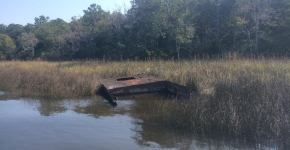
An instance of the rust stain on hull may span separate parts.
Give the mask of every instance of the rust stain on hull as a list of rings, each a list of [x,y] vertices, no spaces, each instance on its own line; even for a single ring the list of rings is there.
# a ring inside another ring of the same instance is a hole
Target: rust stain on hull
[[[138,75],[116,78],[112,78],[101,81],[101,86],[98,92],[101,95],[113,105],[116,105],[116,102],[114,101],[114,97],[121,95],[126,95],[135,94],[146,93],[163,91],[172,93],[173,94],[180,97],[188,97],[190,93],[186,88],[187,87],[174,83],[173,83],[161,78],[147,74],[138,74]]]

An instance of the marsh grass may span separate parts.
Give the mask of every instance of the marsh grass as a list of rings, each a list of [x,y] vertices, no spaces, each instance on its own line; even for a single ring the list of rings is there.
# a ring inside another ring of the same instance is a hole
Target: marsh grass
[[[216,135],[226,135],[230,137],[242,137],[248,140],[257,141],[266,139],[283,141],[281,142],[290,144],[290,114],[289,110],[290,106],[290,69],[289,60],[245,60],[218,60],[184,61],[179,62],[171,61],[154,60],[148,61],[130,61],[116,62],[94,61],[52,62],[35,61],[27,62],[14,61],[8,62],[0,62],[0,89],[7,91],[16,91],[23,95],[30,96],[39,96],[61,98],[74,98],[94,95],[100,85],[100,81],[105,78],[132,75],[140,73],[148,73],[162,77],[170,81],[185,85],[188,89],[197,91],[198,95],[191,98],[191,100],[180,100],[166,101],[152,105],[151,110],[144,114],[142,118],[148,121],[161,120],[167,126],[184,129],[190,129],[199,134]]]

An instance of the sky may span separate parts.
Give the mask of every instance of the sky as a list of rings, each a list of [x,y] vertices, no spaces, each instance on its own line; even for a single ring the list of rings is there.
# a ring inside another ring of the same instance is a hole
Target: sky
[[[55,19],[60,18],[67,22],[71,22],[71,17],[76,16],[78,17],[84,15],[83,10],[87,10],[90,5],[94,3],[101,6],[105,10],[111,12],[121,6],[123,7],[125,5],[128,10],[131,7],[130,2],[132,0],[0,0],[0,24],[8,25],[12,23],[17,24],[25,25],[28,23],[34,24],[34,18],[42,15],[47,16],[52,20]]]

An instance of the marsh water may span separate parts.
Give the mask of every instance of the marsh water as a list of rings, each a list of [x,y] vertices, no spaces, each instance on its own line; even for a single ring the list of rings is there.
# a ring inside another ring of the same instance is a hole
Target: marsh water
[[[40,149],[44,150],[57,149],[67,150],[80,149],[100,149],[104,150],[119,149],[183,149],[215,149],[219,150],[228,149],[275,149],[275,147],[265,147],[259,144],[253,144],[244,142],[240,140],[233,140],[202,138],[195,136],[192,132],[170,129],[162,126],[160,122],[146,122],[141,116],[146,113],[154,102],[162,102],[162,98],[157,96],[147,95],[143,95],[133,98],[125,97],[118,101],[118,106],[113,108],[105,101],[101,97],[87,98],[77,100],[69,99],[64,100],[44,99],[20,98],[11,94],[0,91],[0,150],[36,150]]]

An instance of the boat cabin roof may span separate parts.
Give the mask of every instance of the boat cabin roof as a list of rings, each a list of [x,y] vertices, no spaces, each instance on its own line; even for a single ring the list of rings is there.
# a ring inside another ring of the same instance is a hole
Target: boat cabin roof
[[[116,78],[112,78],[101,81],[101,84],[107,88],[108,90],[118,88],[131,86],[138,85],[147,84],[156,82],[165,81],[166,83],[166,80],[159,77],[154,76],[147,74],[139,74],[132,76],[120,77]]]

